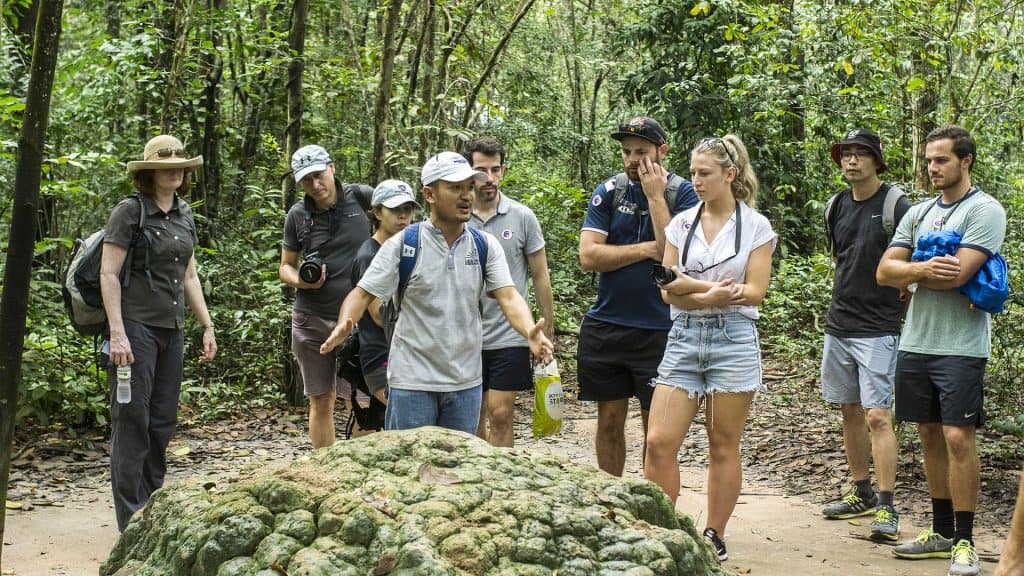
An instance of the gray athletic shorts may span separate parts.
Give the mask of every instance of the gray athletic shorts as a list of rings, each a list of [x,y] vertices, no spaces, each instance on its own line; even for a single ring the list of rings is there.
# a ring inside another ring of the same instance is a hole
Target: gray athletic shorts
[[[887,409],[892,407],[898,345],[898,336],[886,336],[862,338],[841,338],[826,333],[821,368],[822,396],[825,401],[834,404],[861,404],[864,409],[876,408]]]
[[[338,397],[348,399],[351,392],[351,385],[337,374],[336,354],[321,355],[319,349],[330,334],[336,323],[304,312],[294,311],[292,317],[291,348],[299,365],[303,381],[305,396],[319,396],[334,390]]]

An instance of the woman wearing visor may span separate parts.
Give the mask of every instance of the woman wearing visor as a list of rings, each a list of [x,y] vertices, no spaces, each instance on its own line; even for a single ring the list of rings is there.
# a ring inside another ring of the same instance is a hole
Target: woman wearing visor
[[[768,287],[776,237],[767,219],[754,210],[758,183],[744,144],[735,134],[719,138],[705,138],[691,152],[691,180],[701,203],[675,216],[667,226],[664,266],[670,269],[660,281],[662,297],[670,306],[673,323],[661,364],[652,383],[655,387],[649,418],[644,476],[659,485],[674,502],[678,497],[680,486],[678,451],[702,402],[705,406],[705,419],[709,445],[707,521],[704,536],[713,543],[720,561],[728,558],[724,540],[726,525],[734,509],[742,484],[740,441],[752,399],[762,385],[758,335],[755,323],[759,306]]]

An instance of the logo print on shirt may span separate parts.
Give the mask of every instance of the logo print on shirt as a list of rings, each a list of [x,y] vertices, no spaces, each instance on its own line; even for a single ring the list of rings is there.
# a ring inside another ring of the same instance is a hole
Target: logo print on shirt
[[[687,230],[687,231],[691,228],[692,224],[692,222],[684,221],[682,224],[682,226],[683,230]]]
[[[503,229],[501,232],[501,237],[505,240],[509,240],[513,237],[513,233],[511,229]]]
[[[638,206],[634,203],[626,201],[622,201],[624,202],[619,206],[617,210],[621,213],[628,215],[634,215]]]
[[[467,254],[464,260],[464,264],[467,266],[480,266],[479,258],[475,244]]]
[[[592,199],[591,201],[592,205],[596,207],[601,205],[602,201],[603,201],[601,196],[599,194],[595,194]]]
[[[935,231],[939,231],[943,230],[944,226],[944,219],[940,217],[935,219],[932,224],[932,229]]]

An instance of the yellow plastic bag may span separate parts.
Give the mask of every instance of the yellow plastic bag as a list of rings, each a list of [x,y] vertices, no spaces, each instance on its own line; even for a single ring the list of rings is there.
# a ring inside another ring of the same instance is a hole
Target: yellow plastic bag
[[[559,434],[562,428],[563,396],[560,377],[555,360],[546,365],[538,364],[534,369],[535,399],[533,418],[533,435],[537,438]]]

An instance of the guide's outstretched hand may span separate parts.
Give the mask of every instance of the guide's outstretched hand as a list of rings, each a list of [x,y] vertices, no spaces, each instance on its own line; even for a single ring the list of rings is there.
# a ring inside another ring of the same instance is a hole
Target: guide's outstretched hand
[[[351,318],[346,318],[339,322],[333,330],[327,339],[320,347],[320,354],[325,355],[331,352],[343,342],[354,329],[355,323]]]

